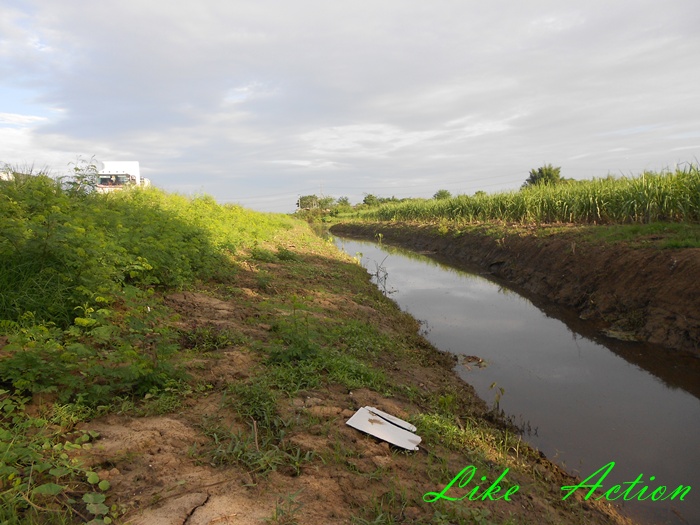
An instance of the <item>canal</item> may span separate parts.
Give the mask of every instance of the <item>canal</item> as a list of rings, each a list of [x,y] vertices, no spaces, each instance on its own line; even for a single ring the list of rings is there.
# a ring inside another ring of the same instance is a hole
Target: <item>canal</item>
[[[657,374],[652,366],[642,367],[622,355],[639,355],[639,344],[595,340],[572,320],[565,322],[546,313],[526,299],[478,275],[462,272],[411,252],[375,243],[335,238],[336,245],[361,261],[377,285],[403,309],[421,321],[425,337],[436,347],[457,355],[460,361],[455,370],[490,405],[499,407],[522,431],[523,438],[569,472],[585,478],[609,462],[615,462],[615,467],[605,480],[605,487],[634,480],[640,475],[649,492],[663,484],[671,490],[680,485],[693,487],[683,501],[630,501],[623,504],[623,510],[639,523],[681,525],[700,522],[700,401],[697,390],[686,386],[700,384],[692,378],[674,383],[673,376],[683,376],[683,371],[661,366]]]

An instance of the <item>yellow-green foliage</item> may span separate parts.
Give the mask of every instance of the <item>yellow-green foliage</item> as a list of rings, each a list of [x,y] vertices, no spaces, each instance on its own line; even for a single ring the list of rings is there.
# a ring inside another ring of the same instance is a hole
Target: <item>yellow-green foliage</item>
[[[255,213],[233,205],[220,206],[208,196],[188,198],[152,189],[137,189],[105,195],[92,192],[88,174],[79,173],[78,181],[59,182],[45,175],[13,172],[11,181],[0,181],[0,333],[3,337],[0,370],[0,523],[72,523],[92,518],[91,523],[109,523],[118,513],[105,504],[109,483],[74,463],[64,451],[79,448],[94,436],[85,434],[68,443],[59,429],[103,410],[117,400],[152,398],[179,388],[188,377],[177,361],[181,336],[170,324],[171,313],[153,290],[187,286],[197,279],[230,279],[235,273],[231,253],[270,239],[294,222],[286,216]],[[57,402],[50,420],[31,416],[24,409],[33,394],[53,395]],[[75,416],[75,421],[68,423],[61,412]]]
[[[532,186],[518,191],[470,196],[462,195],[450,199],[436,200],[416,200],[393,204],[387,204],[362,214],[362,218],[378,220],[405,220],[432,221],[438,219],[452,219],[469,223],[496,220],[524,223],[540,223],[563,222],[611,224],[618,223],[646,223],[658,221],[691,222],[700,222],[700,169],[695,164],[671,173],[646,173],[634,178],[608,178],[548,185]]]
[[[180,287],[196,279],[213,277],[228,265],[227,254],[270,238],[281,228],[289,228],[292,220],[285,216],[256,213],[234,205],[219,205],[209,196],[189,198],[154,189],[119,192],[106,195],[71,191],[46,175],[16,177],[15,181],[0,181],[0,320],[15,321],[30,311],[39,321],[50,321],[64,327],[74,322],[74,308],[89,303],[94,306],[94,297],[112,295],[126,284]]]
[[[118,395],[143,395],[183,376],[168,359],[178,350],[178,335],[167,326],[168,312],[153,289],[166,289],[188,286],[198,279],[229,279],[236,273],[230,254],[242,247],[252,247],[292,225],[293,220],[285,216],[255,213],[232,205],[221,206],[208,196],[188,198],[153,189],[133,190],[104,195],[63,184],[44,175],[22,175],[0,183],[0,335],[8,335],[4,358],[0,360],[0,387],[10,387],[23,393],[56,392],[61,402],[77,401],[95,406]]]

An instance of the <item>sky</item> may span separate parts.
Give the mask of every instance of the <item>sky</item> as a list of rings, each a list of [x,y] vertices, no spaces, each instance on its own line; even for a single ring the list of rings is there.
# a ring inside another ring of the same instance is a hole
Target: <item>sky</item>
[[[575,179],[637,175],[646,170],[660,171],[700,159],[700,4],[695,0],[554,0],[423,0],[283,1],[261,0],[129,0],[90,2],[74,0],[0,0],[0,163],[49,169],[55,174],[65,174],[78,159],[139,161],[142,175],[164,190],[191,195],[206,193],[222,203],[237,203],[257,211],[293,212],[299,195],[346,196],[355,204],[369,194],[385,197],[431,197],[441,188],[456,194],[517,190],[533,169],[549,163],[561,167],[561,175]]]

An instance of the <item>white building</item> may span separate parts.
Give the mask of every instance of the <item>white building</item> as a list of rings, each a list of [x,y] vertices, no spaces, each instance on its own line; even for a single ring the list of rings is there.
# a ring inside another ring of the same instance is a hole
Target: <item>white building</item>
[[[150,186],[150,180],[146,178],[142,178],[140,174],[140,167],[138,161],[102,161],[101,168],[98,172],[98,178],[97,191],[104,193],[123,189],[130,185],[141,187],[145,187]]]

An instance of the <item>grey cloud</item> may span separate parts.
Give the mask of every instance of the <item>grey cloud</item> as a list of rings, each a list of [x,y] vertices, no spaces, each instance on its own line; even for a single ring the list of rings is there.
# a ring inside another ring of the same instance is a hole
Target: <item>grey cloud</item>
[[[1,84],[38,91],[37,116],[55,108],[47,122],[36,120],[11,135],[13,142],[32,140],[38,151],[54,157],[61,151],[138,158],[157,185],[182,191],[193,187],[267,208],[274,199],[255,201],[258,195],[289,195],[281,211],[291,211],[297,191],[322,186],[361,198],[362,190],[430,196],[439,186],[468,193],[481,189],[517,188],[534,164],[546,162],[560,163],[569,177],[604,176],[608,170],[633,170],[667,165],[686,152],[692,160],[700,123],[695,87],[700,76],[693,61],[700,51],[694,1],[649,2],[528,2],[500,1],[476,4],[445,0],[430,3],[405,1],[335,3],[326,1],[274,2],[145,2],[93,3],[42,0],[29,4],[17,3],[0,22],[0,71],[5,74]],[[13,155],[0,147],[0,159]]]

